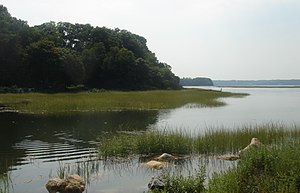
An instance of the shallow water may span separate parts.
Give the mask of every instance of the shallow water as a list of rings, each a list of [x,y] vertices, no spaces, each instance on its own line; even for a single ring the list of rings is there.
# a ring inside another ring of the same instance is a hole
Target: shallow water
[[[50,177],[58,175],[59,169],[63,168],[71,173],[79,173],[87,180],[87,188],[85,192],[94,193],[104,192],[119,193],[125,192],[138,193],[147,191],[147,184],[153,175],[156,175],[164,171],[155,171],[142,167],[140,163],[145,160],[135,157],[130,160],[113,163],[97,159],[97,138],[104,133],[135,130],[144,131],[148,129],[173,129],[177,130],[181,129],[193,133],[203,133],[206,129],[223,128],[231,129],[250,124],[257,124],[275,122],[300,125],[300,88],[223,88],[222,91],[241,92],[252,94],[242,98],[226,98],[222,99],[229,105],[213,108],[192,108],[184,107],[171,110],[154,111],[146,112],[140,111],[108,112],[59,116],[45,116],[27,115],[8,113],[0,114],[0,125],[2,133],[0,137],[0,174],[9,173],[10,192],[21,193],[36,193],[47,192],[44,186]],[[206,158],[195,155],[184,161],[170,164],[166,170],[188,172],[198,168],[198,165],[206,165],[208,176],[215,171],[221,171],[236,164],[236,162],[222,161],[210,157]]]

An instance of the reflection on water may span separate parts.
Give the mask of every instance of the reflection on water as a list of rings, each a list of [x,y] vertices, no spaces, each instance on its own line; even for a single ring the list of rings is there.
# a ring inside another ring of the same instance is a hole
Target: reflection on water
[[[222,171],[233,166],[238,162],[233,162],[218,160],[212,157],[201,157],[194,155],[187,159],[169,163],[167,168],[161,171],[152,170],[141,166],[141,162],[147,162],[149,158],[141,158],[135,157],[128,160],[122,160],[115,162],[99,160],[96,149],[97,137],[108,132],[125,131],[137,130],[144,131],[150,128],[154,129],[182,129],[194,133],[202,133],[207,129],[216,127],[235,128],[247,124],[267,123],[277,121],[284,123],[300,124],[300,89],[262,89],[235,89],[223,88],[223,91],[243,92],[252,94],[243,98],[228,98],[222,99],[229,105],[215,108],[187,108],[188,106],[172,110],[152,111],[148,112],[138,111],[110,112],[77,114],[60,116],[42,116],[6,113],[0,113],[0,125],[1,129],[0,142],[0,190],[2,181],[7,185],[7,178],[2,177],[9,173],[10,192],[21,193],[36,193],[45,192],[45,184],[49,178],[70,173],[78,173],[82,175],[88,184],[86,192],[93,193],[105,192],[118,193],[123,192],[140,193],[147,190],[147,184],[152,176],[165,172],[181,172],[186,174],[199,168],[199,165],[205,165],[208,177],[215,171]]]
[[[144,112],[128,111],[124,112],[105,112],[89,114],[80,114],[61,116],[41,116],[20,114],[8,113],[0,113],[0,124],[2,132],[0,136],[0,177],[9,171],[14,187],[14,192],[28,192],[32,193],[39,192],[44,192],[44,185],[48,178],[50,173],[56,174],[59,169],[60,164],[73,164],[88,159],[92,159],[96,157],[97,152],[95,148],[97,138],[103,133],[124,130],[146,130],[147,126],[156,122],[157,118],[157,111]]]

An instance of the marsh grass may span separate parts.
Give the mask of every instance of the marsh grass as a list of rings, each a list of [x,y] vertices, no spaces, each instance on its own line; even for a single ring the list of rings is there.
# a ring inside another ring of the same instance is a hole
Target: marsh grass
[[[174,154],[183,154],[192,153],[192,146],[193,146],[191,138],[183,133],[174,133],[165,131],[155,132],[148,132],[126,133],[121,133],[113,134],[109,133],[98,138],[99,142],[99,151],[101,156],[105,158],[114,157],[126,157],[131,155],[152,155],[159,154],[165,152],[171,152]]]
[[[216,100],[221,97],[233,97],[231,96],[239,97],[247,95],[245,94],[236,94],[225,92],[221,92],[196,89],[184,89],[182,90],[173,90],[163,91],[159,90],[155,91],[137,91],[125,92],[115,91],[92,93],[94,92],[66,93],[49,94],[37,93],[9,94],[0,94],[0,106],[8,107],[21,112],[41,114],[62,113],[86,112],[109,111],[132,110],[153,110],[174,108],[186,105],[187,104],[195,104],[202,107],[215,107],[224,105],[223,101]]]
[[[268,149],[260,149],[251,152],[245,157],[241,159],[237,167],[229,169],[229,170],[223,173],[215,174],[209,181],[207,191],[209,193],[220,193],[226,192],[230,193],[257,192],[283,193],[284,192],[295,193],[300,191],[300,146],[299,142],[290,142],[286,144],[277,144],[278,146]]]
[[[225,171],[216,173],[211,176],[207,183],[203,181],[199,180],[197,173],[193,175],[183,176],[181,174],[175,175],[167,174],[163,176],[166,183],[166,188],[161,191],[156,190],[152,192],[195,192],[218,193],[243,193],[247,192],[292,193],[300,192],[300,141],[299,126],[287,127],[281,124],[276,124],[272,123],[260,126],[250,126],[230,131],[224,130],[208,131],[205,135],[192,138],[194,147],[192,147],[194,153],[213,155],[230,152],[235,152],[249,144],[251,137],[257,137],[267,146],[249,152],[241,157],[236,166],[232,167]],[[195,185],[195,182],[199,182],[199,185]]]
[[[10,191],[10,180],[11,182],[10,177],[10,175],[6,173],[5,174],[1,174],[0,177],[0,193],[6,193]]]
[[[52,174],[52,169],[49,174],[49,178],[58,177],[62,179],[66,178],[69,174],[70,175],[76,174],[82,177],[86,184],[89,184],[93,177],[97,176],[98,172],[99,174],[99,169],[100,165],[98,160],[92,160],[88,159],[86,160],[82,160],[73,164],[68,163],[64,163],[60,162],[55,175]]]
[[[270,124],[254,125],[247,125],[243,127],[230,130],[225,128],[223,129],[211,129],[206,131],[205,135],[200,135],[195,138],[194,146],[196,152],[202,154],[215,154],[232,153],[236,153],[243,148],[248,145],[253,137],[260,138],[258,139],[267,145],[272,144],[277,144],[291,140],[300,137],[300,128],[297,126],[286,126],[282,124],[278,123],[268,123]]]
[[[234,154],[248,145],[253,137],[256,137],[266,145],[277,144],[281,144],[298,139],[300,138],[300,129],[298,126],[288,127],[281,124],[272,123],[259,126],[247,126],[233,130],[219,129],[213,130],[209,130],[203,135],[199,135],[193,136],[184,132],[164,131],[152,131],[132,133],[122,133],[114,134],[110,133],[99,138],[99,149],[100,155],[106,158],[111,157],[127,156],[131,154],[140,155],[147,155],[160,154],[165,152],[175,154],[193,154],[218,155],[228,153]]]
[[[163,178],[166,185],[164,190],[155,190],[151,193],[188,192],[222,193],[246,193],[250,192],[281,193],[298,193],[300,190],[300,145],[299,140],[283,143],[277,142],[276,145],[270,148],[263,148],[248,152],[247,156],[243,156],[236,166],[229,169],[223,172],[215,173],[208,181],[207,185],[205,185],[205,180],[203,172],[196,172],[192,175],[184,176],[180,174],[164,174]]]
[[[200,168],[196,170],[188,175],[184,175],[180,173],[176,172],[172,173],[165,173],[159,178],[163,179],[163,180],[165,184],[165,188],[162,190],[157,190],[155,189],[150,192],[153,193],[186,193],[184,192],[191,193],[201,193],[205,191],[205,185],[204,187],[205,177],[205,167],[200,167]]]

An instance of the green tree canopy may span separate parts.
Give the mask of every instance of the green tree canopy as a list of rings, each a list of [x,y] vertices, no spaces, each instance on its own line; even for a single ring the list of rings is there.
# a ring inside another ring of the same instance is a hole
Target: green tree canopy
[[[33,27],[29,27],[26,22],[12,17],[4,6],[0,4],[0,86],[10,86],[14,85],[22,87],[31,87],[39,89],[51,89],[55,90],[64,88],[73,85],[84,85],[89,88],[97,88],[131,90],[156,89],[174,89],[179,88],[179,78],[173,74],[169,65],[164,63],[159,62],[154,53],[149,50],[146,44],[147,42],[145,38],[125,30],[115,29],[109,29],[105,27],[94,27],[88,24],[74,24],[66,22],[49,22]]]

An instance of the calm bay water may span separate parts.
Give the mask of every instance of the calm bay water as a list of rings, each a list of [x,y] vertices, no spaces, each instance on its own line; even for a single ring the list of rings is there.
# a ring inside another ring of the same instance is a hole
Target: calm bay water
[[[104,133],[110,132],[138,130],[143,131],[150,129],[173,129],[177,130],[181,129],[193,133],[204,133],[206,129],[220,128],[233,129],[249,124],[260,124],[273,122],[278,123],[300,125],[300,88],[223,88],[224,91],[249,93],[249,96],[241,98],[228,98],[220,99],[227,103],[226,106],[214,108],[195,108],[185,107],[169,110],[144,112],[140,111],[109,112],[60,116],[43,116],[12,114],[0,114],[0,126],[2,132],[0,136],[0,175],[7,173],[10,179],[10,192],[21,193],[36,193],[47,192],[44,186],[50,176],[57,176],[60,167],[75,173],[79,168],[89,170],[88,174],[82,170],[82,176],[88,180],[87,190],[84,192],[95,193],[105,192],[118,193],[126,192],[139,193],[147,190],[147,184],[153,175],[156,175],[162,171],[153,171],[140,166],[141,159],[137,157],[125,162],[113,163],[97,159],[97,152],[96,148],[97,138]],[[219,161],[212,158],[202,158],[195,156],[183,162],[171,164],[168,169],[186,171],[195,169],[200,164],[206,164],[208,173],[225,169],[235,164],[234,162]]]
[[[222,88],[223,91],[242,93],[247,93],[251,95],[240,98],[226,98],[220,99],[228,105],[216,108],[177,108],[177,109],[161,111],[157,122],[151,126],[154,128],[162,130],[166,129],[171,130],[175,130],[182,129],[188,132],[203,134],[206,130],[220,128],[231,129],[240,128],[246,125],[250,125],[276,123],[290,125],[300,124],[300,88]],[[220,90],[220,88],[210,88],[213,89]]]

